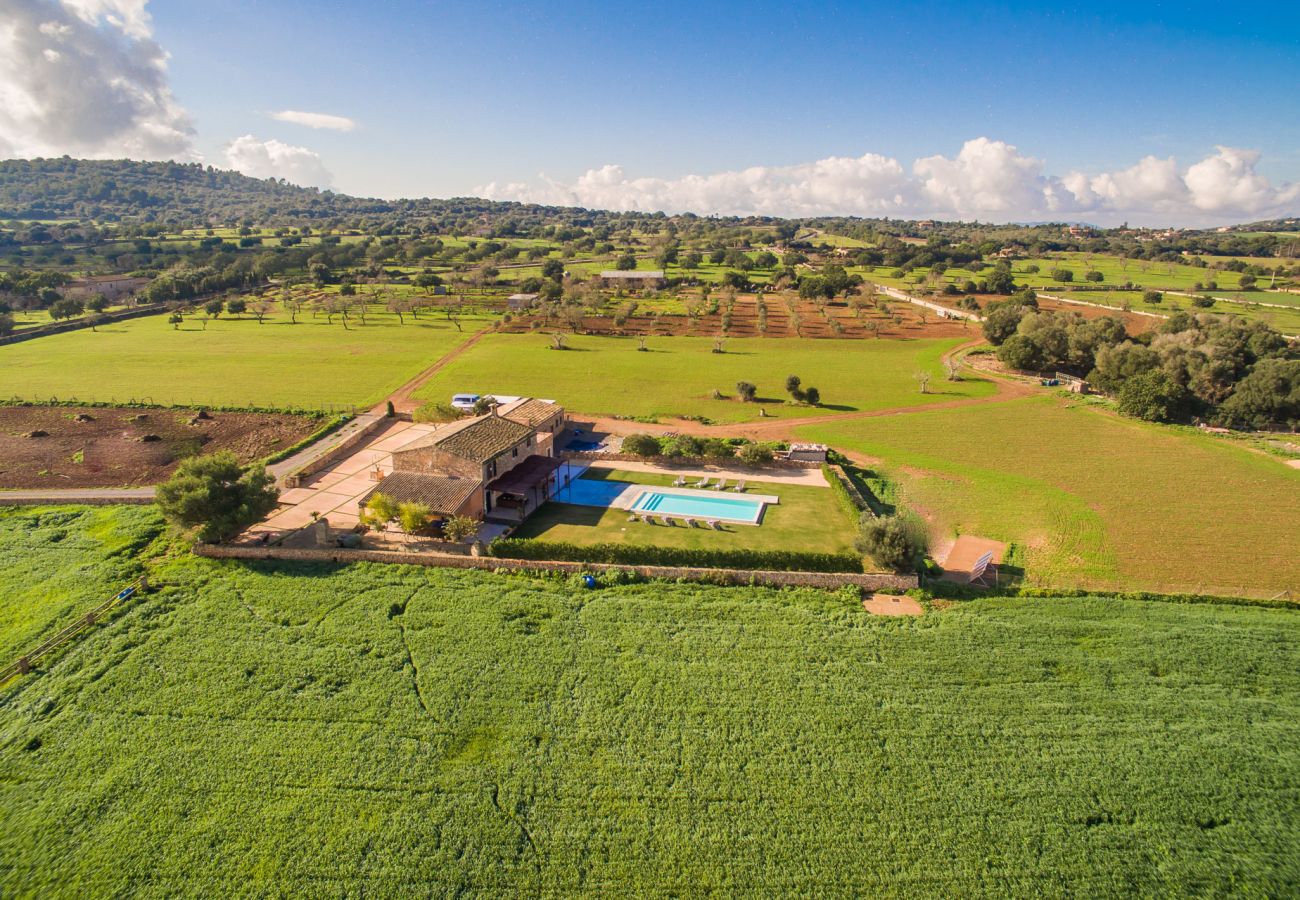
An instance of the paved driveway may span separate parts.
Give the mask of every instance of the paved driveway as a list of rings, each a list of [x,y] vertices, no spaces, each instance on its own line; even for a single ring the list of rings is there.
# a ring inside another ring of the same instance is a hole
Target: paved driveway
[[[438,426],[395,421],[351,455],[311,477],[303,486],[284,491],[280,496],[280,508],[265,520],[249,529],[251,533],[291,531],[310,524],[313,511],[328,519],[334,530],[349,530],[359,522],[358,505],[361,498],[372,489],[379,479],[393,471],[392,452],[434,432]]]

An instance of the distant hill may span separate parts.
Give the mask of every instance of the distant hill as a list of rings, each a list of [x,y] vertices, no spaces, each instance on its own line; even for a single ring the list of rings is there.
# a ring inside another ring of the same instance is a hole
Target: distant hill
[[[237,172],[190,164],[120,160],[55,159],[0,160],[0,219],[66,219],[104,222],[141,221],[172,225],[224,224],[248,220],[262,225],[319,220],[412,216],[487,220],[511,216],[542,217],[554,221],[591,219],[587,211],[468,199],[390,201],[362,198],[293,185],[277,179],[256,179]]]

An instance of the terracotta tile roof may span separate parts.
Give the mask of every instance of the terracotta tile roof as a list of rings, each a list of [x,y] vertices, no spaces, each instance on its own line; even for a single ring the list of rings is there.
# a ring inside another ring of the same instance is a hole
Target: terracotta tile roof
[[[549,401],[538,399],[527,399],[503,408],[498,412],[502,417],[529,427],[534,428],[547,420],[563,409],[559,405]]]
[[[533,429],[497,415],[489,414],[474,420],[462,427],[444,434],[434,433],[428,442],[419,442],[423,446],[431,446],[473,462],[485,462],[523,441],[533,434]]]
[[[460,478],[413,472],[394,472],[383,479],[359,501],[359,505],[364,506],[371,496],[377,493],[385,494],[398,503],[422,503],[428,505],[435,513],[453,514],[483,485],[480,479]]]

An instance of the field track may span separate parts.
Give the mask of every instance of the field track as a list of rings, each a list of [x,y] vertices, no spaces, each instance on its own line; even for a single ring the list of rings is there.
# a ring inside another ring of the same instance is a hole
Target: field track
[[[476,344],[491,329],[481,329],[473,334],[420,373],[399,388],[387,398],[376,406],[375,411],[384,411],[387,402],[391,402],[397,412],[413,412],[420,404],[411,397],[426,381]]]

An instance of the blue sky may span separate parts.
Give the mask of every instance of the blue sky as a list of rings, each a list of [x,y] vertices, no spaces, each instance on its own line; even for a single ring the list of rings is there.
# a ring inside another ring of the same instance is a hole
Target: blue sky
[[[1250,178],[1268,178],[1274,196],[1228,184],[1238,212],[1272,211],[1292,198],[1276,191],[1300,180],[1300,16],[1294,3],[1222,4],[1096,3],[1068,10],[1024,4],[941,3],[817,5],[804,9],[769,3],[562,4],[490,3],[171,2],[155,0],[147,5],[151,37],[165,53],[170,96],[193,125],[190,148],[215,165],[227,158],[231,142],[245,135],[318,154],[318,167],[289,171],[351,193],[385,196],[469,194],[492,186],[498,195],[585,196],[650,203],[733,202],[728,194],[688,192],[678,180],[767,166],[795,183],[815,161],[878,154],[900,165],[902,177],[871,180],[870,196],[918,210],[949,189],[943,173],[925,199],[915,161],[936,155],[957,160],[966,142],[979,138],[1015,147],[999,164],[1016,168],[1022,156],[1037,161],[1038,186],[1051,195],[1051,178],[1121,172],[1148,156],[1175,160],[1179,175],[1223,146],[1259,153],[1248,160]],[[350,132],[311,128],[270,117],[285,109],[345,116],[357,124]],[[134,0],[0,0],[4,4],[88,8],[130,6]],[[978,212],[980,202],[1011,215],[1014,204],[962,196],[949,204],[956,213]],[[583,174],[611,163],[622,169],[602,176],[605,194],[580,185]],[[1085,192],[1084,207],[1104,193],[1117,215],[1121,189],[1107,182]],[[1176,214],[1175,197],[1150,191],[1124,194],[1124,202],[1165,203]],[[1219,200],[1192,199],[1188,209],[1211,216],[1228,211]],[[627,181],[658,179],[638,192]],[[982,169],[962,169],[977,183]],[[1220,167],[1240,173],[1239,160]]]

